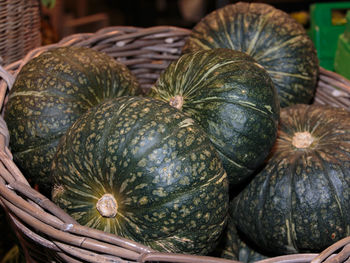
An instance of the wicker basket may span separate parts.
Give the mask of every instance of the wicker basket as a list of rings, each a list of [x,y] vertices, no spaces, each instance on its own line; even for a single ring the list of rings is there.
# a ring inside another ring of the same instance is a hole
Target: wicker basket
[[[0,65],[6,65],[23,58],[29,51],[41,45],[40,18],[40,4],[39,0],[0,0],[0,25],[1,29],[0,40]]]
[[[151,249],[132,241],[113,235],[79,225],[69,216],[48,199],[32,188],[12,160],[11,152],[8,147],[9,139],[5,121],[0,116],[0,203],[5,209],[24,249],[28,262],[175,262],[232,263],[236,261],[209,257],[155,252]],[[185,39],[191,31],[175,27],[161,26],[148,28],[122,27],[109,27],[92,34],[77,34],[68,37],[56,44],[35,49],[28,53],[23,59],[7,65],[4,69],[0,67],[0,101],[3,115],[8,91],[12,85],[15,77],[21,68],[28,60],[53,47],[73,45],[86,46],[105,52],[116,59],[126,64],[136,76],[146,92],[158,77],[161,71],[167,67],[170,62],[178,58]],[[337,107],[344,107],[350,110],[350,82],[337,74],[328,71],[321,68],[315,102],[319,104],[330,104]],[[350,248],[350,237],[339,241],[319,254],[298,254],[276,257],[260,261],[261,263],[278,262],[349,262]]]

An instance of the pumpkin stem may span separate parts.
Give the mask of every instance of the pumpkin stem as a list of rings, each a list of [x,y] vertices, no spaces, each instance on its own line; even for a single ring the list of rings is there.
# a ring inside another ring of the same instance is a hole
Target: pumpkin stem
[[[96,208],[101,215],[101,216],[111,218],[115,217],[117,213],[118,207],[117,201],[116,200],[113,195],[109,194],[104,194],[98,201],[96,205]]]
[[[306,148],[310,147],[310,146],[314,141],[314,137],[308,132],[296,132],[293,137],[292,140],[292,144],[297,148]]]
[[[173,107],[178,108],[176,109],[181,110],[184,103],[184,101],[183,96],[179,95],[175,95],[177,96],[172,97],[169,102],[169,104]]]

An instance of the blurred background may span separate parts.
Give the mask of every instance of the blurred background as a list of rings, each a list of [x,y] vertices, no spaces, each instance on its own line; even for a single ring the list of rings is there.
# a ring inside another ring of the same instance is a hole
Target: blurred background
[[[0,0],[0,64],[6,65],[24,57],[28,52],[38,46],[55,43],[67,36],[78,33],[93,33],[102,28],[110,26],[123,26],[148,27],[161,25],[176,26],[190,29],[205,16],[214,10],[229,4],[233,4],[239,1],[227,0],[131,0],[127,1],[107,0]],[[350,7],[350,1],[310,0],[260,0],[247,2],[260,2],[269,4],[288,13],[302,24],[315,44],[322,66],[333,71],[334,57],[339,36],[346,31],[347,20],[346,15]],[[350,28],[342,44],[344,50],[348,49],[348,37],[350,40]],[[345,64],[344,68],[349,67]]]
[[[127,1],[105,0],[41,0],[42,32],[42,44],[49,44],[58,41],[64,37],[75,33],[94,32],[103,27],[120,25],[125,26],[148,27],[160,25],[168,25],[182,27],[191,29],[202,18],[214,10],[239,1],[225,0],[131,0]],[[261,0],[245,2],[260,2],[269,4],[288,13],[304,26],[316,47],[321,66],[329,70],[334,70],[334,60],[338,44],[339,35],[344,33],[347,22],[346,15],[350,7],[350,1],[296,0]],[[346,70],[350,65],[342,59],[344,76],[350,77],[350,70]],[[350,49],[346,39],[341,48],[345,50]],[[43,5],[45,1],[49,4]]]
[[[214,10],[228,4],[238,2],[230,0],[131,0],[127,1],[105,0],[56,0],[47,2],[53,2],[53,8],[47,8],[43,6],[42,11],[45,27],[43,27],[45,39],[43,38],[44,43],[56,41],[69,34],[81,32],[93,32],[104,26],[122,25],[146,27],[161,25],[171,25],[189,28],[193,27],[202,17]],[[310,19],[310,5],[317,3],[328,2],[320,0],[316,1],[306,0],[268,0],[264,1],[248,1],[251,2],[261,2],[268,3],[291,14],[301,22],[305,27],[309,27]],[[333,16],[339,19],[345,19],[345,14],[344,10],[335,10]],[[329,2],[346,2],[344,1],[328,1]]]

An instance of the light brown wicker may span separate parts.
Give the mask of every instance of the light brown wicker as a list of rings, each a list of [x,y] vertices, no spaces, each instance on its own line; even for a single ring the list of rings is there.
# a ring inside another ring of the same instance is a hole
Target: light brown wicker
[[[21,59],[31,50],[41,45],[40,18],[40,4],[39,0],[0,0],[0,65],[6,65],[17,60]]]
[[[9,147],[9,134],[4,120],[0,116],[0,203],[5,209],[24,249],[28,262],[173,262],[234,263],[235,261],[210,257],[156,252],[149,248],[135,242],[96,230],[79,225],[68,215],[55,205],[47,198],[29,186],[27,181],[13,161]],[[4,115],[4,105],[7,99],[7,92],[11,87],[17,74],[21,68],[28,60],[46,50],[54,47],[72,45],[88,46],[104,52],[127,65],[137,77],[146,92],[170,62],[178,57],[185,39],[191,31],[176,27],[160,26],[148,28],[122,27],[109,27],[92,34],[80,34],[69,36],[56,44],[35,49],[30,52],[22,59],[6,66],[0,70],[0,104]],[[328,71],[321,68],[315,103],[344,107],[350,110],[350,82],[337,74]],[[260,263],[271,263],[275,262],[292,263],[310,262],[314,263],[325,262],[349,262],[350,250],[350,237],[339,241],[319,254],[299,254],[276,257],[260,261]]]

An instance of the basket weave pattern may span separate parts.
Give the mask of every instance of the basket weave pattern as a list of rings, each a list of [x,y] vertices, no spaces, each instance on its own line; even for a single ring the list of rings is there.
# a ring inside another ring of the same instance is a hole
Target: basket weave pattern
[[[4,120],[0,116],[0,203],[4,208],[11,222],[24,249],[28,262],[173,262],[234,263],[235,261],[210,257],[155,252],[151,249],[135,242],[110,234],[79,225],[68,215],[44,196],[32,188],[12,160],[12,156],[8,147],[9,143],[9,134]],[[163,26],[147,28],[123,27],[109,27],[94,33],[73,35],[63,39],[59,43],[34,49],[21,59],[0,69],[0,103],[3,115],[8,92],[12,86],[16,76],[24,64],[32,58],[49,49],[60,46],[76,45],[90,47],[106,53],[117,60],[127,65],[140,82],[145,94],[155,82],[160,74],[171,62],[179,57],[184,42],[190,31],[182,28]],[[339,75],[321,68],[316,95],[314,103],[343,107],[350,110],[350,82]],[[261,263],[278,262],[349,262],[350,250],[350,237],[339,241],[319,254],[297,254],[271,258],[261,261]]]
[[[17,60],[21,59],[31,50],[41,45],[40,18],[40,4],[39,0],[0,0],[0,24],[1,28],[0,39],[0,65],[6,65]]]

